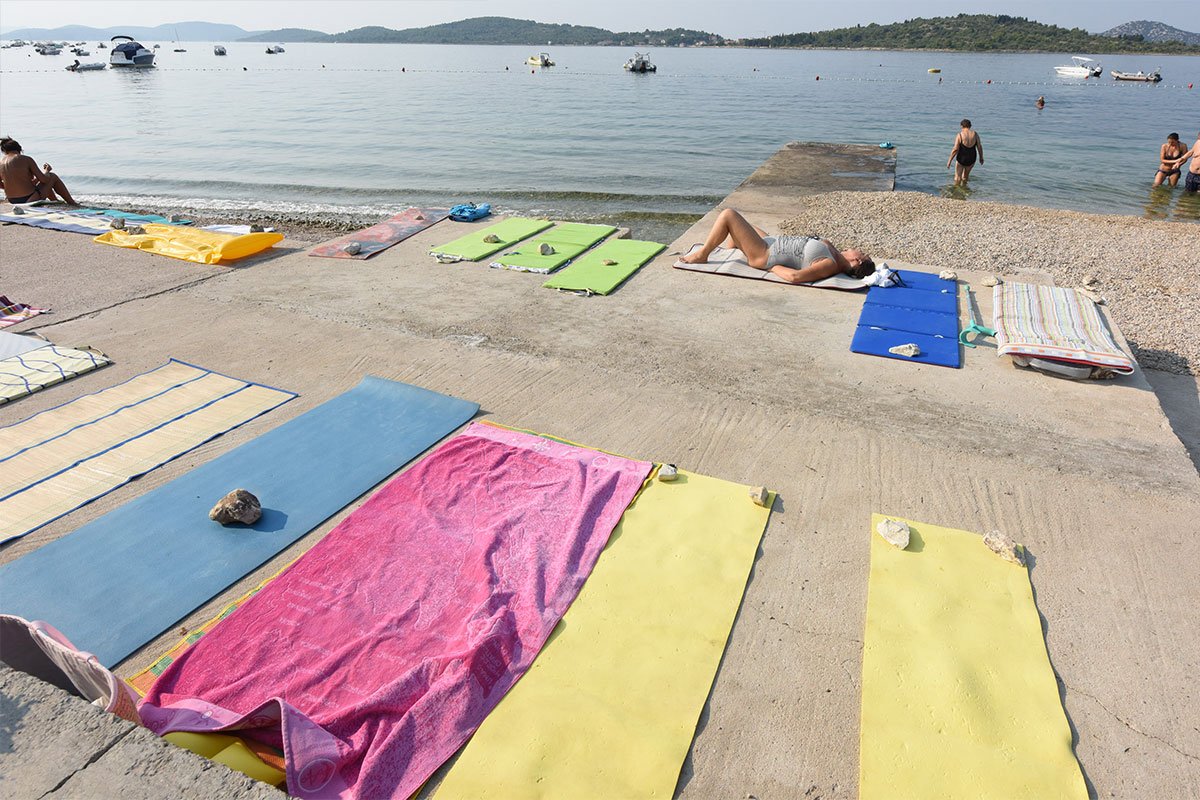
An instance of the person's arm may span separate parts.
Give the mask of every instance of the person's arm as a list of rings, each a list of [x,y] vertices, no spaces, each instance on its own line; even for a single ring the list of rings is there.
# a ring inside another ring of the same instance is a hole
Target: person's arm
[[[984,164],[984,156],[981,137],[976,133],[976,145],[978,156],[979,164],[982,165]]]
[[[791,284],[800,284],[814,282],[831,277],[843,270],[836,259],[824,258],[816,261],[808,266],[801,269],[796,269],[781,265],[773,265],[769,267],[769,271]]]
[[[1189,150],[1174,162],[1174,167],[1181,167],[1188,159],[1193,157],[1196,153],[1197,147],[1193,145],[1193,148]]]
[[[36,162],[30,157],[26,156],[28,163],[30,174],[34,181],[35,185],[45,185],[50,183],[49,179],[38,166]],[[46,166],[49,167],[48,163]]]
[[[958,152],[961,145],[961,136],[956,136],[954,145],[947,161],[947,168],[950,168]]]

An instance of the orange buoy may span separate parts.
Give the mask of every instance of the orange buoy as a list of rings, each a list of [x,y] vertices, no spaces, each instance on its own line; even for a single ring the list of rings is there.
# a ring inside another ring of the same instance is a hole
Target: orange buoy
[[[818,81],[820,80],[820,76],[818,74],[816,77],[817,82]]]

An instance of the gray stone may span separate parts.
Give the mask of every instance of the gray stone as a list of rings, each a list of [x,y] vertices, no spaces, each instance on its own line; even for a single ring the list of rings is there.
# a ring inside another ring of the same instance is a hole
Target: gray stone
[[[261,518],[261,505],[257,497],[245,489],[236,489],[225,496],[213,507],[209,514],[210,518],[223,525],[237,523],[252,525]]]

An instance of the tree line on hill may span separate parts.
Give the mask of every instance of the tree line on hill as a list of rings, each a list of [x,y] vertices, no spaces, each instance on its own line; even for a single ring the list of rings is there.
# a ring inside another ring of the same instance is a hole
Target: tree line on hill
[[[1006,15],[976,15],[960,14],[954,17],[918,18],[888,25],[871,24],[818,32],[786,34],[740,41],[743,46],[770,48],[833,48],[971,51],[1030,51],[1053,52],[1130,53],[1143,52],[1191,54],[1200,52],[1200,47],[1173,41],[1150,42],[1138,37],[1114,37],[1092,34],[1080,28],[1069,29]]]

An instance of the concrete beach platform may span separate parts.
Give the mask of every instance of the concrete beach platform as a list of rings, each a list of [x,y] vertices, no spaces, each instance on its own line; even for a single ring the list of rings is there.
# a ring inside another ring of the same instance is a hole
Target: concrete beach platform
[[[300,397],[1,549],[5,564],[331,398],[370,373],[477,401],[487,419],[742,483],[768,486],[779,494],[716,680],[677,786],[683,798],[856,798],[861,664],[872,511],[977,532],[1004,531],[1032,554],[1030,576],[1078,757],[1093,796],[1107,798],[1200,797],[1199,635],[1200,475],[1175,431],[1200,431],[1200,407],[1187,377],[1170,381],[1169,420],[1145,372],[1104,382],[1070,382],[1015,368],[989,344],[965,352],[962,370],[856,355],[848,351],[863,295],[691,273],[670,268],[677,255],[705,237],[716,208],[611,296],[585,298],[540,288],[544,278],[470,263],[437,264],[426,252],[471,228],[445,221],[365,262],[309,258],[310,243],[288,239],[274,251],[231,267],[207,267],[93,243],[87,236],[14,226],[0,227],[0,289],[12,299],[54,309],[7,331],[36,331],[60,345],[92,345],[115,364],[0,408],[0,427],[159,366],[171,357],[300,393]],[[0,795],[10,798],[199,796],[249,798],[277,796],[275,791],[169,745],[34,679],[0,668]],[[725,200],[773,233],[795,198],[819,189],[817,176],[858,192],[888,188],[895,157],[877,149],[788,145]],[[366,498],[360,500],[179,623],[190,631],[305,551]],[[182,636],[178,626],[145,647],[115,670],[125,678],[149,664]],[[956,268],[990,319],[990,294],[979,289],[984,274]],[[1106,312],[1119,329],[1120,307]],[[933,273],[947,265],[913,265]]]

